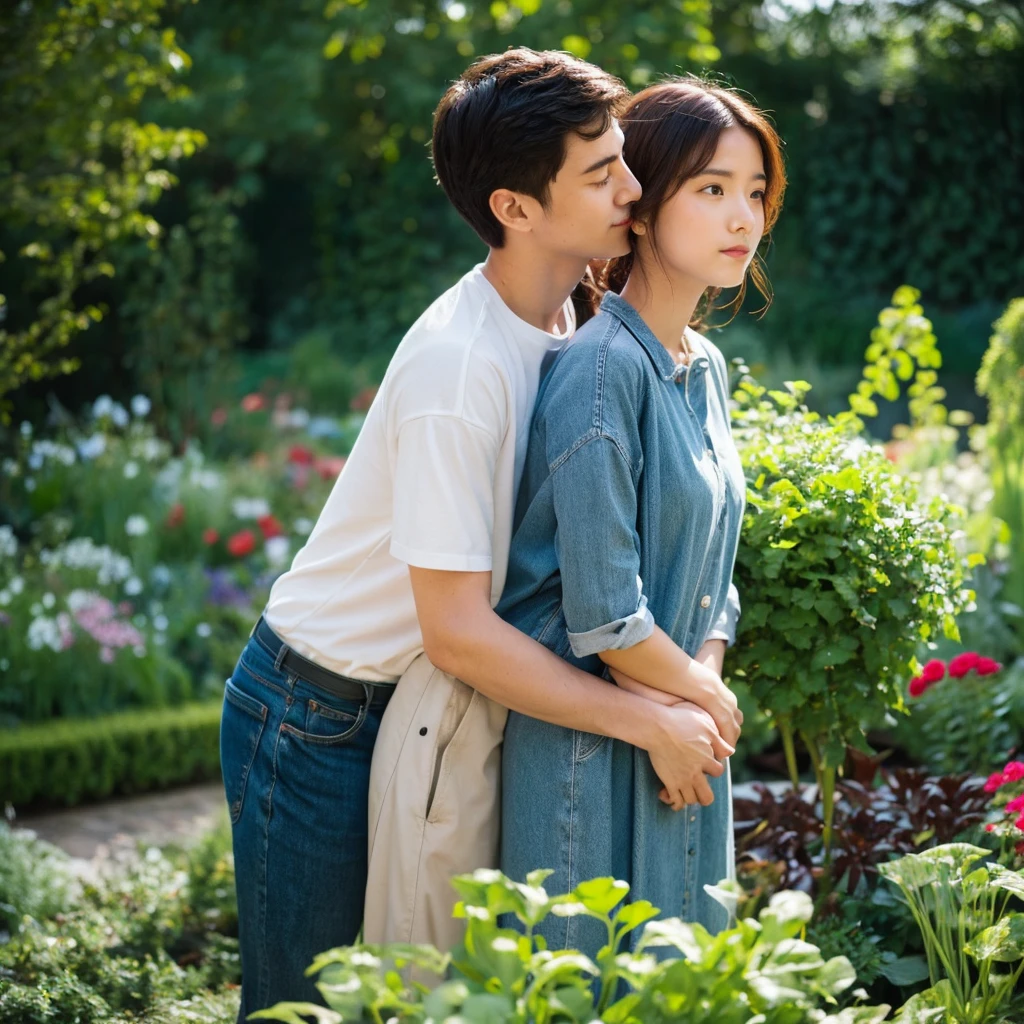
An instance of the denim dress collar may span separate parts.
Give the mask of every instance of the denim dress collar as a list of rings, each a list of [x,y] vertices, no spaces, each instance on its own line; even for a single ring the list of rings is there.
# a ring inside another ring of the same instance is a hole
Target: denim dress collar
[[[609,291],[603,296],[600,306],[601,310],[615,316],[641,345],[654,365],[661,379],[667,382],[680,383],[690,374],[697,376],[703,375],[710,368],[710,360],[699,345],[691,342],[693,353],[689,363],[674,363],[663,345],[657,338],[637,311],[629,302],[616,293]]]

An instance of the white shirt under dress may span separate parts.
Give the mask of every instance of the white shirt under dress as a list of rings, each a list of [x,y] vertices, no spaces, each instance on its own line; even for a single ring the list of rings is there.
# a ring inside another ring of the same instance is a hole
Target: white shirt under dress
[[[268,623],[290,646],[324,667],[358,680],[398,683],[377,735],[370,776],[368,867],[364,928],[365,942],[426,942],[447,950],[461,938],[462,925],[451,917],[456,897],[449,878],[479,867],[497,867],[501,752],[507,710],[431,665],[425,654],[407,567],[491,573],[491,606],[496,606],[505,585],[516,494],[525,462],[529,428],[545,357],[562,346],[566,338],[534,328],[511,312],[477,266],[437,300],[411,328],[397,350],[355,446],[307,543],[272,589],[266,615]],[[574,326],[571,303],[565,303],[564,324]]]

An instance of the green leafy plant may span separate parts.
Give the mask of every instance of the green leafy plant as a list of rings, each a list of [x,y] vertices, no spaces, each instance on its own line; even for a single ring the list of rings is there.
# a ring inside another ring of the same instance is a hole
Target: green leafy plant
[[[41,920],[51,918],[69,906],[72,887],[66,856],[60,849],[40,840],[30,831],[12,828],[4,821],[0,821],[0,942],[3,930],[12,933],[18,930],[24,917]]]
[[[599,1017],[606,1024],[657,1024],[698,1019],[709,1024],[739,1024],[753,1020],[771,1024],[801,1024],[806,1021],[867,1024],[883,1020],[889,1007],[855,1007],[830,1016],[819,1007],[834,1005],[856,976],[843,955],[825,961],[818,949],[800,938],[813,910],[809,896],[796,892],[777,893],[756,920],[747,919],[714,937],[700,926],[675,919],[654,920],[660,912],[644,900],[622,904],[629,891],[626,883],[603,877],[582,883],[571,893],[550,898],[542,885],[549,871],[533,871],[525,884],[513,882],[495,870],[482,870],[452,880],[462,899],[455,912],[466,919],[465,941],[449,957],[428,946],[387,945],[340,948],[321,954],[307,972],[321,974],[318,986],[330,1009],[307,1003],[281,1003],[252,1017],[298,1024],[309,1015],[322,1024],[359,1020],[413,1024],[445,1020],[481,1024],[587,1024]],[[549,950],[533,929],[547,914],[591,916],[605,924],[609,940],[593,960],[573,950]],[[406,981],[398,971],[406,967],[439,975],[450,965],[455,976],[433,988]],[[708,890],[727,906],[735,906],[735,893],[722,887]],[[501,927],[502,916],[516,919],[518,929]],[[667,951],[682,953],[685,959],[665,958]]]
[[[990,462],[990,475],[994,490],[993,512],[1008,524],[1014,541],[1010,548],[1011,563],[1006,583],[1006,596],[1019,607],[1024,606],[1024,297],[1012,301],[994,327],[994,332],[977,378],[977,392],[989,400],[989,417],[982,434]]]
[[[1024,914],[1007,908],[1011,901],[1024,896],[1024,876],[996,863],[977,864],[991,852],[966,843],[954,843],[906,856],[879,867],[882,874],[902,892],[923,937],[931,986],[904,1004],[897,1019],[908,1024],[995,1024],[1017,1020],[1023,1001],[1013,992],[1024,968]]]

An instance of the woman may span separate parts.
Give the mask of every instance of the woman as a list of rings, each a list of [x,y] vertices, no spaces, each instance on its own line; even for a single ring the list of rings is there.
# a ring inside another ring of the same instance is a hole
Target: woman
[[[768,287],[755,252],[778,216],[785,181],[778,137],[763,115],[733,91],[689,79],[660,83],[634,97],[621,120],[627,136],[623,156],[644,190],[632,211],[632,252],[607,266],[601,307],[556,361],[539,395],[518,502],[507,582],[499,610],[507,620],[574,664],[660,702],[687,702],[693,716],[694,769],[690,787],[665,793],[645,752],[618,741],[565,729],[512,713],[507,724],[503,756],[502,870],[518,880],[537,867],[555,868],[547,890],[564,893],[586,878],[611,875],[630,883],[631,896],[716,931],[727,925],[727,913],[702,888],[733,874],[731,791],[726,759],[737,737],[735,705],[720,679],[724,649],[734,636],[739,604],[731,579],[744,505],[744,477],[729,427],[727,369],[719,349],[693,329],[722,288],[739,287],[738,308],[749,275],[764,294]],[[540,929],[551,947],[574,947],[593,955],[608,939],[602,925],[583,916],[547,918]]]

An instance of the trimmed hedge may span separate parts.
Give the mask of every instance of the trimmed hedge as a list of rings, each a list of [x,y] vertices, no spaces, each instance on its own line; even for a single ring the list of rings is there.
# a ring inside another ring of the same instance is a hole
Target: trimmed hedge
[[[0,732],[0,805],[9,802],[17,807],[35,803],[72,805],[117,794],[131,794],[219,777],[219,725],[222,704],[221,700],[161,709],[124,712],[94,719],[62,720]]]

